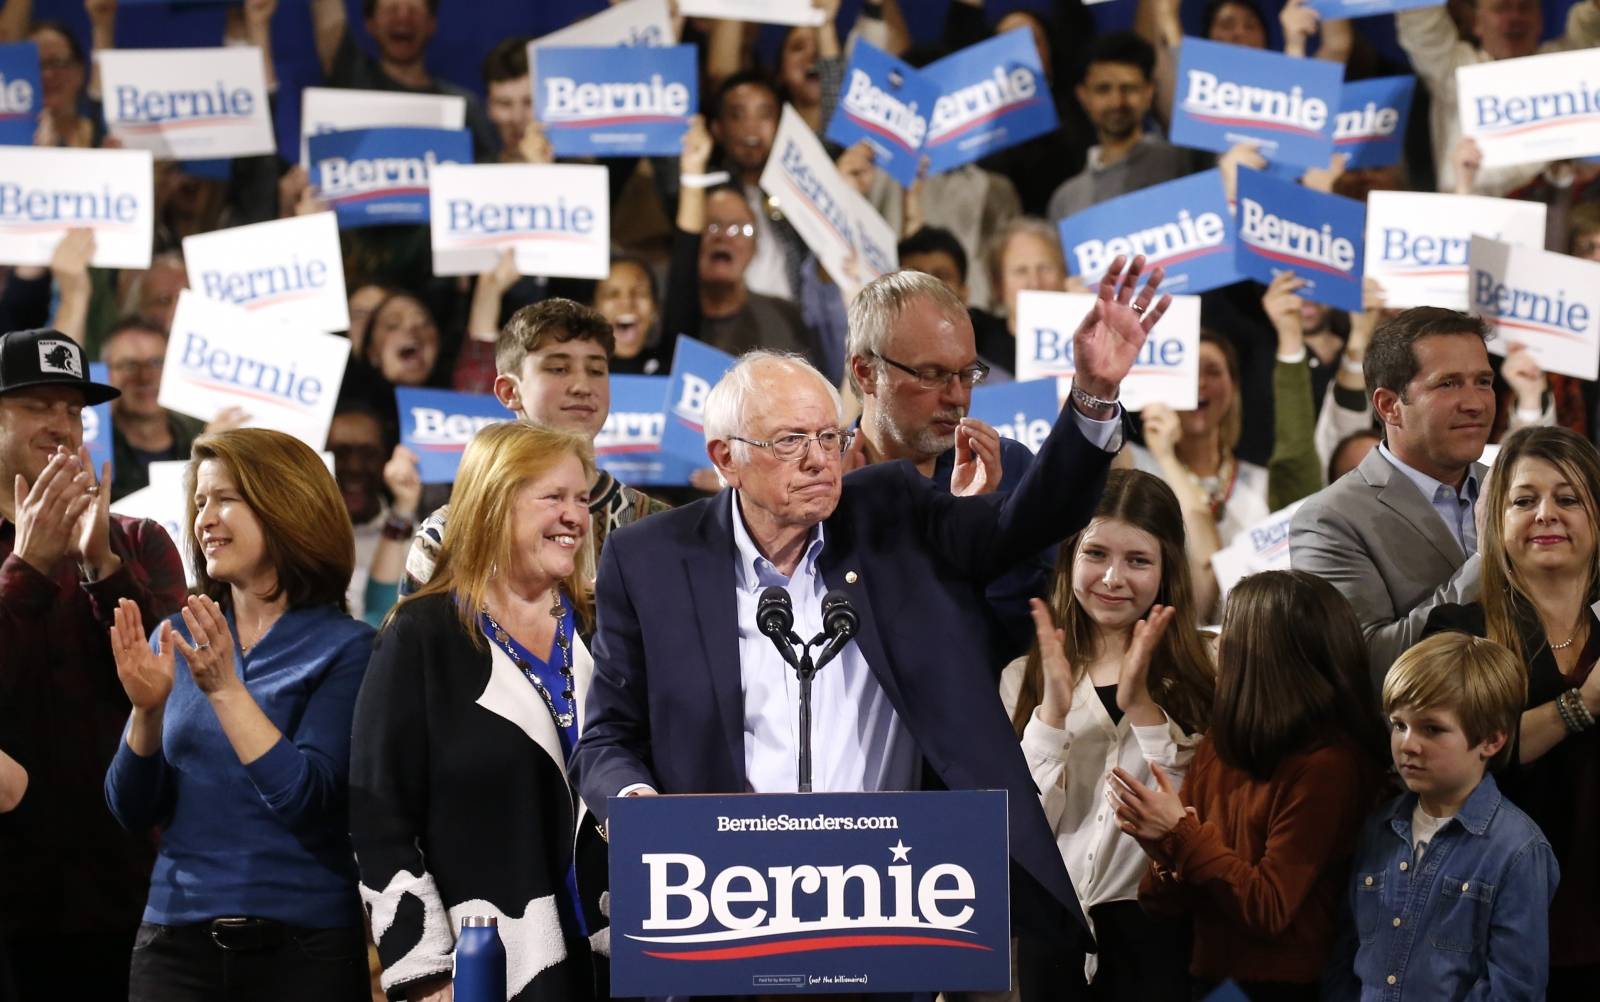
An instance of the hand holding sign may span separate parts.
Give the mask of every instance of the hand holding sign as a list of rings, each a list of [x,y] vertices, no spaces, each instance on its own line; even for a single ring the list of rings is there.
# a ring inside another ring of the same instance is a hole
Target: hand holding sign
[[[1544,395],[1549,386],[1547,375],[1539,365],[1533,353],[1526,346],[1508,341],[1510,347],[1501,369],[1501,376],[1514,392],[1517,411],[1542,412]]]
[[[382,471],[383,482],[393,497],[392,511],[394,515],[408,519],[414,518],[417,512],[422,490],[422,483],[420,471],[420,459],[415,452],[403,445],[396,445],[392,454]]]
[[[1164,295],[1152,304],[1164,273],[1158,265],[1135,298],[1134,292],[1146,260],[1142,255],[1134,258],[1124,277],[1125,258],[1119,255],[1099,282],[1097,300],[1074,333],[1075,385],[1090,395],[1102,399],[1114,399],[1120,384],[1131,369],[1149,333],[1171,304],[1171,295]],[[1088,415],[1103,418],[1110,415]]]

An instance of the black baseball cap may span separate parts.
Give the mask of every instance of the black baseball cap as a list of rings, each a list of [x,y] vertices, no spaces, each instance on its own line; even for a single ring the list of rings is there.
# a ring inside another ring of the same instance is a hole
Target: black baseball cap
[[[88,376],[88,364],[82,347],[69,337],[53,329],[36,329],[10,332],[0,336],[0,395],[28,387],[56,385],[78,388],[82,391],[86,405],[100,404],[119,397],[122,392],[111,386],[91,381]]]

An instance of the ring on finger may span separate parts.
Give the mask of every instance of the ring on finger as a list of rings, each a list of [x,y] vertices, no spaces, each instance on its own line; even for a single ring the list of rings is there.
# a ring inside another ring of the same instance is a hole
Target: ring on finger
[[[209,649],[211,646],[209,640],[195,645],[194,649],[198,651]]]

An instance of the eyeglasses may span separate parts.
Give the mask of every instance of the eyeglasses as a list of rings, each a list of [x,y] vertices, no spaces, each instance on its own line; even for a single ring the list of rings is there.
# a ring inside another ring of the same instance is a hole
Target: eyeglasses
[[[112,363],[108,367],[109,372],[122,377],[132,377],[141,373],[160,374],[164,369],[164,357],[155,357],[142,360],[124,360]]]
[[[733,239],[743,238],[748,239],[753,238],[755,234],[755,226],[750,223],[724,223],[711,222],[706,225],[706,235],[712,237],[725,235]]]
[[[769,441],[760,441],[730,435],[731,440],[762,448],[769,449],[776,459],[787,462],[797,461],[805,455],[814,440],[825,456],[838,456],[848,449],[855,435],[855,430],[828,429],[812,435],[796,433],[783,435]]]
[[[982,362],[977,362],[970,366],[956,371],[952,371],[937,367],[931,367],[916,369],[873,351],[872,356],[913,377],[921,388],[928,390],[938,390],[946,387],[952,378],[957,379],[964,387],[969,388],[982,382],[990,372],[990,367]]]

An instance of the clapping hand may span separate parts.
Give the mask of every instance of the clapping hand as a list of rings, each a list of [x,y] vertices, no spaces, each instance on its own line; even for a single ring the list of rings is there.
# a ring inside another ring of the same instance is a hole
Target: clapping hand
[[[1113,769],[1107,783],[1106,796],[1115,811],[1121,830],[1143,843],[1153,843],[1172,831],[1185,816],[1186,811],[1166,772],[1157,764],[1149,763],[1157,788],[1150,789],[1130,773],[1119,767]]]
[[[1149,666],[1156,648],[1175,616],[1175,609],[1170,606],[1155,605],[1151,607],[1145,618],[1135,623],[1120,665],[1116,694],[1116,705],[1132,718],[1135,724],[1158,723],[1165,717],[1154,701],[1149,689]]]
[[[138,604],[123,597],[114,610],[110,638],[118,677],[134,709],[146,712],[161,710],[172,688],[174,679],[174,635],[169,621],[163,619],[157,634],[158,650],[153,650],[147,640]]]
[[[951,476],[951,494],[958,497],[973,496],[992,492],[998,488],[1002,477],[1002,463],[999,434],[993,427],[975,418],[965,417],[960,420],[955,433],[956,456]]]
[[[186,641],[181,635],[174,634],[174,640],[184,656],[197,687],[209,697],[234,685],[242,686],[242,681],[234,670],[233,657],[233,636],[225,617],[216,602],[204,594],[189,597],[181,612],[191,639]]]
[[[1043,724],[1062,730],[1073,701],[1074,680],[1072,667],[1065,654],[1065,632],[1056,627],[1049,608],[1044,601],[1034,597],[1030,602],[1030,612],[1036,628],[1036,640],[1040,655],[1042,680],[1042,697],[1038,713]]]

